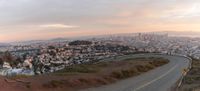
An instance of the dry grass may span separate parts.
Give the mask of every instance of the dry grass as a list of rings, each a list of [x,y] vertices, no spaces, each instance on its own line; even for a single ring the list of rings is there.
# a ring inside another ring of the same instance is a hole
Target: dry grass
[[[182,85],[180,89],[178,90],[181,91],[198,91],[196,90],[200,88],[200,60],[194,59],[192,61],[192,68],[186,76],[184,77]]]

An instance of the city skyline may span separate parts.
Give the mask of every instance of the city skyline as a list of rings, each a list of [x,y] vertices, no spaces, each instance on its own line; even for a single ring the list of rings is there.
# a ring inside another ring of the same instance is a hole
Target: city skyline
[[[120,33],[148,32],[164,31],[168,30],[173,31],[191,31],[200,32],[200,25],[199,27],[200,19],[200,1],[196,0],[158,0],[108,0],[95,0],[97,1],[89,0],[39,0],[16,0],[18,1],[10,0],[0,0],[0,42],[5,42],[18,41],[40,39],[46,39],[60,37],[75,37],[91,35],[115,34]]]

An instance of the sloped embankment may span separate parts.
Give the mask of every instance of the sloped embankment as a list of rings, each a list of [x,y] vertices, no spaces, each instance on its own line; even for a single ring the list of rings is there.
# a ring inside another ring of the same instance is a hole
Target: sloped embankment
[[[200,91],[200,60],[196,59],[192,59],[192,68],[191,69],[183,79],[182,84],[178,91]]]

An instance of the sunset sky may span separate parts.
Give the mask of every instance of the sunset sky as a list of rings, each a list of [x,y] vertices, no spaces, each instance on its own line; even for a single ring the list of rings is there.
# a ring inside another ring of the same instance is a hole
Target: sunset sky
[[[125,33],[142,32],[161,31],[195,31],[200,32],[200,0],[0,0],[0,42],[22,41],[27,40],[41,39],[45,39],[61,37],[73,37],[91,35],[99,35],[106,34]]]

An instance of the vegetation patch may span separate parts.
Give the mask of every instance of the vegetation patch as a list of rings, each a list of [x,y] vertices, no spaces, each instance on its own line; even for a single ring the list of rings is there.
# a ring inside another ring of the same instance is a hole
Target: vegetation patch
[[[9,77],[9,78],[14,80],[23,78],[27,78],[31,76],[28,75],[17,75],[13,76]]]
[[[71,66],[59,71],[58,71],[54,73],[59,73],[57,74],[62,73],[93,73],[98,72],[99,69],[98,69],[96,65],[82,64],[78,65],[75,65]]]
[[[192,67],[190,71],[188,73],[184,78],[182,84],[182,86],[177,90],[180,91],[200,91],[200,60],[196,59],[193,58],[192,61]]]

